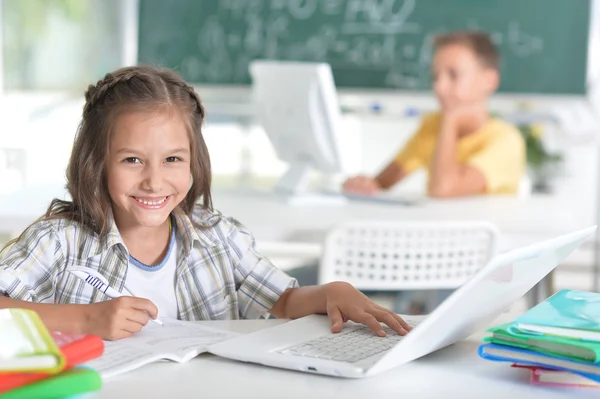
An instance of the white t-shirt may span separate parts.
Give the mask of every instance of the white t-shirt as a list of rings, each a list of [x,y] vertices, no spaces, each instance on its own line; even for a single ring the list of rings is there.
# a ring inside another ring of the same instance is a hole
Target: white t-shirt
[[[130,259],[126,279],[125,286],[138,297],[149,299],[158,307],[158,318],[170,318],[177,319],[178,311],[175,290],[176,268],[177,252],[176,247],[175,232],[173,231],[166,256],[160,264],[152,266],[144,265],[136,259]]]

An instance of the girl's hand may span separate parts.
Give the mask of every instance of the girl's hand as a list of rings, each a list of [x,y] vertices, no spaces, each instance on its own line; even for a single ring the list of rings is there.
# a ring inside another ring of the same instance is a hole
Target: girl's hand
[[[399,315],[376,304],[365,295],[346,282],[334,282],[327,284],[323,287],[325,291],[327,313],[332,323],[331,331],[335,333],[342,331],[344,322],[349,320],[367,325],[375,334],[382,337],[386,335],[380,323],[381,321],[402,336],[412,329]]]
[[[129,337],[138,332],[148,323],[150,317],[154,319],[157,317],[158,311],[157,307],[148,299],[135,297],[124,296],[118,298],[103,302],[96,303],[84,306],[85,328],[85,333],[97,335],[106,340],[115,340]]]

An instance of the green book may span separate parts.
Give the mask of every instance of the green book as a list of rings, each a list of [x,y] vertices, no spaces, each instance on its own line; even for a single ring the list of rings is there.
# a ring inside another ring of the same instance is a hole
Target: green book
[[[94,370],[87,368],[74,368],[39,381],[2,394],[0,394],[0,399],[58,399],[80,394],[99,390],[102,385],[102,380],[99,374]]]
[[[600,342],[600,293],[563,289],[537,305],[513,321],[520,330],[547,335],[554,335],[569,338]]]
[[[555,356],[592,363],[600,363],[600,343],[596,342],[573,339],[549,335],[531,334],[517,328],[514,323],[509,323],[497,326],[486,330],[492,333],[492,337],[486,337],[483,341],[520,348]]]

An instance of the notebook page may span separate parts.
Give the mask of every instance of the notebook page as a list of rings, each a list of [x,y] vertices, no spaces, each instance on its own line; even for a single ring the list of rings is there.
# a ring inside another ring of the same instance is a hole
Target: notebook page
[[[204,326],[197,323],[170,319],[160,319],[165,326],[160,326],[153,323],[148,323],[141,332],[129,338],[116,341],[105,341],[105,350],[102,356],[85,364],[99,372],[104,379],[136,369],[146,364],[163,359],[179,362],[185,362],[206,351],[209,345],[235,337],[239,334],[216,329]]]

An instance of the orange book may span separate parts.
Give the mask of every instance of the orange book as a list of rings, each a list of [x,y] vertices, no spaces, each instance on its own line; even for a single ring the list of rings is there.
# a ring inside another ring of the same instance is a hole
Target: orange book
[[[101,356],[104,350],[104,344],[101,338],[93,335],[82,335],[66,334],[58,332],[52,332],[51,335],[64,355],[66,360],[66,365],[65,369],[67,369],[86,362]],[[52,375],[48,373],[0,373],[0,393],[2,393],[43,379]]]

